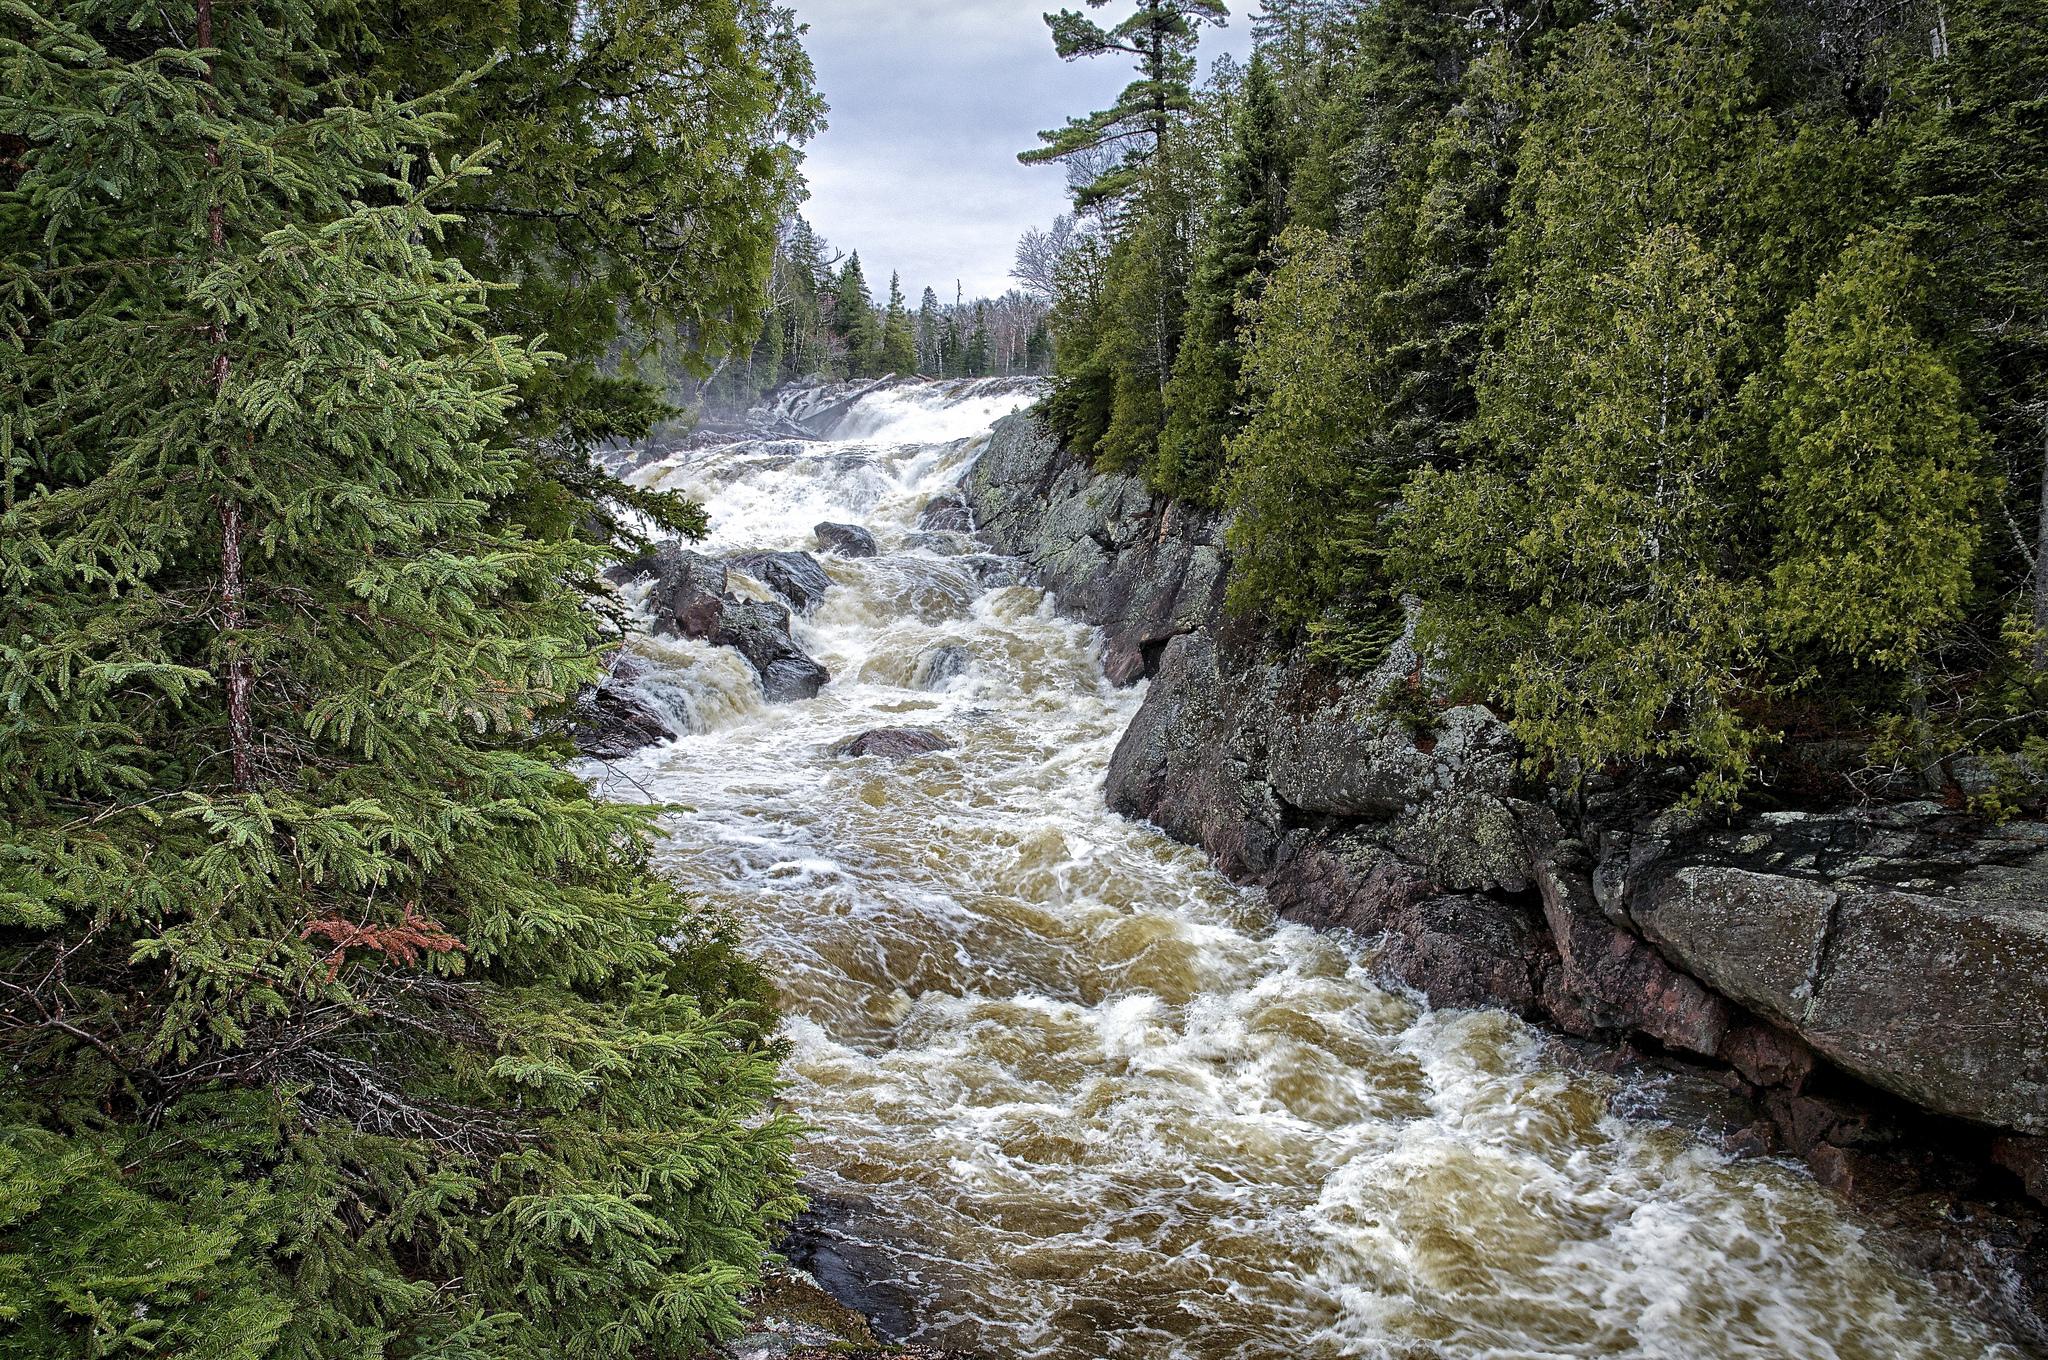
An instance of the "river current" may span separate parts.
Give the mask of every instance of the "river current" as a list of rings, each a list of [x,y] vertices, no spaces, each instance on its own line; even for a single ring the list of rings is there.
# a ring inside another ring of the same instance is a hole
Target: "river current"
[[[1258,893],[1229,884],[1194,850],[1109,812],[1100,791],[1108,756],[1143,695],[1103,680],[1095,630],[1060,617],[1048,597],[915,532],[920,507],[957,481],[993,421],[1035,395],[1014,381],[814,390],[785,398],[774,416],[810,419],[823,439],[768,438],[685,449],[644,465],[635,480],[698,495],[713,514],[707,552],[813,547],[812,526],[827,519],[864,525],[882,542],[877,558],[823,557],[833,588],[796,634],[834,677],[817,699],[768,706],[740,656],[699,643],[640,637],[645,691],[684,736],[592,772],[613,798],[690,806],[669,820],[660,863],[684,888],[734,913],[783,989],[790,1103],[815,1130],[802,1149],[804,1173],[868,1268],[917,1299],[916,1340],[1006,1360],[1626,1357],[1911,1360],[2018,1357],[1881,1254],[1800,1168],[1730,1159],[1679,1129],[1616,1114],[1616,1084],[1551,1066],[1534,1031],[1498,1011],[1439,1010],[1374,979],[1368,941],[1277,923]],[[830,755],[831,744],[869,728],[938,727],[958,745],[901,762]]]

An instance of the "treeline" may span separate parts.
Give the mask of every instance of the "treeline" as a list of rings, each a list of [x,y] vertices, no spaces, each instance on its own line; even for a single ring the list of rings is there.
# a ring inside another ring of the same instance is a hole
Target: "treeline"
[[[618,364],[632,335],[670,335],[670,359],[702,375],[760,333],[780,222],[801,193],[797,150],[821,117],[798,27],[770,0],[493,5],[0,0],[0,1092],[0,1352],[18,1356],[531,1357],[690,1355],[739,1327],[740,1300],[796,1206],[790,1120],[776,1113],[772,994],[718,918],[680,897],[650,868],[651,813],[596,801],[570,768],[565,709],[600,673],[623,624],[596,573],[635,542],[627,522],[701,534],[699,507],[607,478],[591,452],[667,415],[662,388]]]
[[[946,303],[928,286],[914,309],[908,304],[899,276],[892,275],[879,303],[857,252],[840,258],[801,216],[794,216],[780,234],[772,273],[771,304],[753,344],[722,365],[708,381],[687,384],[678,392],[682,402],[726,409],[744,407],[781,383],[809,379],[865,379],[890,375],[959,378],[1048,374],[1052,350],[1045,300],[1016,288],[997,298],[964,299],[956,286],[954,299]]]
[[[1611,7],[1552,0],[1267,0],[1253,60],[1194,85],[1197,30],[1225,17],[1220,0],[1145,0],[1109,28],[1071,11],[1048,17],[1061,56],[1131,58],[1140,75],[1114,107],[1075,119],[1023,159],[1066,161],[1084,226],[1061,256],[1052,320],[1058,365],[1046,416],[1073,446],[1169,495],[1230,512],[1231,603],[1350,666],[1376,662],[1411,607],[1455,692],[1510,714],[1536,766],[1574,785],[1601,771],[1670,770],[1704,803],[1782,791],[1938,790],[1991,805],[2039,795],[2048,676],[2048,32],[2037,0],[1653,0]]]

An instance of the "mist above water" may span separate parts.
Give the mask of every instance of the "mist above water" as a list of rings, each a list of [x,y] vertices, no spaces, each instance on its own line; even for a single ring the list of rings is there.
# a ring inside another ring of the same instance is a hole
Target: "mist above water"
[[[808,423],[827,438],[758,440],[681,451],[634,474],[643,483],[699,495],[713,513],[708,551],[810,547],[817,521],[861,523],[883,543],[873,560],[824,559],[834,587],[796,635],[834,676],[817,700],[768,706],[739,656],[695,642],[642,637],[646,694],[670,713],[683,737],[596,772],[614,798],[683,803],[660,859],[678,883],[735,914],[784,990],[790,1103],[817,1129],[802,1151],[809,1183],[839,1208],[845,1249],[919,1299],[918,1339],[980,1355],[1093,1360],[1103,1357],[1797,1357],[1801,1360],[2013,1356],[1866,1245],[1832,1199],[1789,1166],[1728,1160],[1680,1132],[1610,1113],[1609,1086],[1544,1064],[1536,1034],[1501,1012],[1436,1010],[1374,981],[1367,942],[1276,923],[1258,893],[1230,885],[1193,850],[1109,813],[1099,793],[1108,756],[1142,696],[1103,680],[1095,631],[1057,616],[1047,597],[941,542],[909,547],[921,505],[957,481],[993,420],[1036,395],[1026,383],[991,381],[822,387],[785,394],[767,417]],[[869,727],[938,727],[957,747],[901,762],[831,756],[829,746]],[[965,651],[965,670],[933,664],[947,648]]]

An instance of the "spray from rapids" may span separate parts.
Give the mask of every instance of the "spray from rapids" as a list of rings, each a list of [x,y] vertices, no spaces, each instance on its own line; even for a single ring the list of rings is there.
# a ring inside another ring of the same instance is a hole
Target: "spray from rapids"
[[[960,477],[993,420],[1036,396],[1027,384],[997,381],[807,388],[761,413],[764,429],[806,423],[824,439],[771,438],[684,450],[640,468],[638,481],[700,496],[712,510],[711,552],[808,547],[820,520],[864,524],[883,544],[875,559],[825,558],[833,589],[796,634],[834,675],[818,699],[768,707],[743,660],[699,643],[642,637],[646,691],[687,735],[597,773],[613,797],[688,804],[662,854],[665,869],[698,896],[733,909],[785,991],[791,1102],[817,1130],[803,1152],[810,1185],[837,1210],[841,1251],[918,1300],[917,1339],[975,1354],[1067,1360],[1636,1356],[1899,1360],[2012,1357],[1872,1250],[1804,1174],[1772,1163],[1732,1163],[1675,1130],[1617,1117],[1601,1083],[1545,1065],[1534,1033],[1500,1012],[1432,1010],[1373,981],[1366,942],[1276,924],[1259,896],[1223,881],[1195,851],[1109,813],[1099,794],[1105,763],[1142,695],[1102,680],[1096,636],[968,544],[915,532],[918,509]],[[901,762],[831,756],[831,744],[871,727],[939,727],[957,747]]]

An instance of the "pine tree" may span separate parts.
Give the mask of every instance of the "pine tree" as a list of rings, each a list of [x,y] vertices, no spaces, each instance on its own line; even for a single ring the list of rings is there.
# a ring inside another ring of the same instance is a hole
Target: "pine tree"
[[[793,1204],[789,1124],[765,1111],[774,1088],[764,989],[711,920],[649,872],[647,815],[593,800],[539,720],[599,670],[594,543],[529,533],[508,511],[531,465],[506,439],[506,418],[544,355],[495,331],[483,288],[444,251],[445,203],[476,181],[478,159],[423,156],[446,122],[422,104],[338,104],[306,9],[268,3],[173,12],[86,0],[55,13],[1,0],[0,123],[17,133],[0,196],[0,708],[0,989],[0,1313],[24,1354],[561,1356],[688,1353],[737,1326],[737,1301]]]
[[[962,361],[963,376],[976,378],[989,376],[992,370],[991,341],[985,304],[977,304],[975,311],[975,324],[966,344]]]
[[[1075,10],[1045,15],[1058,55],[1065,61],[1109,55],[1130,57],[1139,74],[1110,108],[1069,120],[1063,129],[1039,133],[1042,146],[1019,154],[1020,161],[1033,165],[1094,155],[1106,157],[1107,168],[1077,187],[1076,208],[1087,209],[1124,199],[1142,183],[1146,168],[1160,155],[1177,118],[1190,108],[1199,29],[1206,24],[1223,24],[1229,11],[1223,0],[1139,0],[1135,13],[1107,30]],[[1109,0],[1087,0],[1091,8],[1102,8]]]
[[[945,351],[946,321],[935,290],[928,286],[923,293],[916,319],[917,371],[924,376],[937,377],[944,376],[946,359]]]
[[[916,336],[901,287],[899,274],[892,273],[889,297],[882,327],[880,350],[880,365],[883,370],[898,375],[911,375],[918,371]]]

